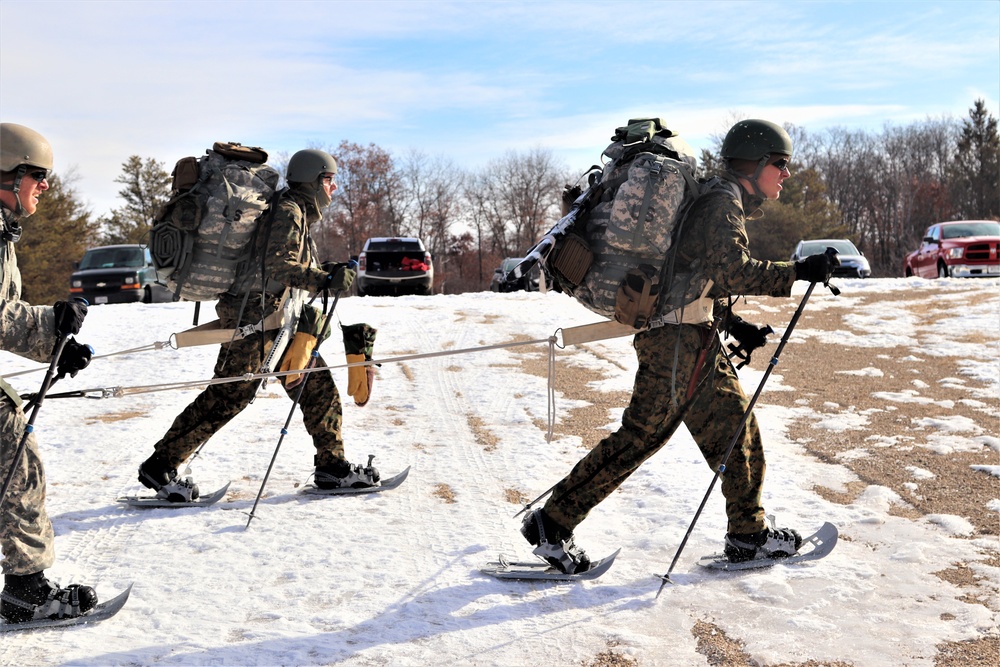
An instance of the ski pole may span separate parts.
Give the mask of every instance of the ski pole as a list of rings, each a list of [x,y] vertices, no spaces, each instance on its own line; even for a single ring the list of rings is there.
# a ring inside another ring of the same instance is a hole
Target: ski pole
[[[11,467],[5,479],[0,495],[0,506],[2,506],[14,476],[18,463],[24,452],[28,438],[34,430],[34,422],[43,402],[46,393],[53,382],[59,360],[69,336],[68,334],[64,334],[58,339],[40,389],[33,399],[34,403],[24,431],[14,456],[11,460]]]
[[[295,410],[300,400],[307,381],[312,373],[304,373],[291,407],[282,429],[277,443],[253,506],[249,514],[245,530],[249,528],[251,522],[255,515],[256,509],[261,498],[277,457],[281,445],[286,434]],[[328,313],[325,313],[324,323],[316,346],[313,350],[311,362],[319,358],[319,346],[328,334],[331,319],[344,290],[338,290]]]
[[[793,315],[755,392],[746,408],[724,455],[702,500],[675,554],[668,570],[665,575],[657,575],[661,580],[661,585],[656,595],[657,599],[667,583],[674,583],[669,577],[684,549],[692,531],[699,518],[716,483],[721,475],[725,470],[728,459],[743,431],[753,408],[763,389],[764,385],[775,366],[782,351],[797,323],[816,284],[811,281],[798,307]],[[834,286],[829,286],[832,290],[836,290]],[[838,289],[835,294],[839,293]]]

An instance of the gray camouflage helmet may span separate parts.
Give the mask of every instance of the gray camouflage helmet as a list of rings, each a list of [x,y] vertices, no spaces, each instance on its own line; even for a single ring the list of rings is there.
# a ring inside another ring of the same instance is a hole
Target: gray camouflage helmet
[[[287,182],[304,183],[310,183],[315,181],[324,173],[337,174],[337,164],[334,158],[326,152],[315,149],[305,149],[295,153],[289,161],[287,168],[286,178]]]
[[[0,171],[8,172],[13,171],[22,165],[43,169],[50,171],[53,167],[53,154],[49,142],[39,133],[27,127],[13,123],[0,123]]]
[[[736,123],[728,132],[723,142],[721,152],[723,158],[757,161],[768,155],[782,154],[790,157],[793,152],[792,140],[788,134],[781,126],[769,121],[757,119],[748,119]]]

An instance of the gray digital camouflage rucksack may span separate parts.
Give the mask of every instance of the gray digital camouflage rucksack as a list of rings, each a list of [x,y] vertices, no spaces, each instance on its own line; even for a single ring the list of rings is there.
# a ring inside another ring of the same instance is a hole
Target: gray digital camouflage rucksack
[[[545,262],[553,275],[556,288],[571,295],[592,311],[636,328],[648,326],[654,317],[686,304],[665,296],[675,285],[671,251],[677,232],[693,202],[715,183],[701,184],[695,178],[696,161],[692,149],[659,119],[636,119],[617,129],[601,158],[606,158],[605,166],[591,168],[589,188],[574,200],[561,225],[565,228],[554,234],[560,225],[553,229],[554,248]]]
[[[156,217],[150,235],[150,251],[160,279],[180,298],[191,301],[213,300],[228,291],[250,257],[257,227],[269,205],[280,180],[278,172],[266,164],[267,153],[260,148],[243,146],[237,143],[216,143],[201,158],[187,157],[178,161],[173,172],[172,196]]]

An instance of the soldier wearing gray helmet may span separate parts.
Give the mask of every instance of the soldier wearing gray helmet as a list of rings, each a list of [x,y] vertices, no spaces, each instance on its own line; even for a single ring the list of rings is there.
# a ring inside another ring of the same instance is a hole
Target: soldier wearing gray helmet
[[[45,474],[35,435],[28,428],[28,421],[19,394],[0,378],[0,482],[10,480],[0,511],[0,545],[2,549],[5,584],[0,597],[0,614],[7,622],[18,623],[45,618],[65,618],[83,615],[97,605],[97,597],[92,587],[74,584],[67,587],[48,581],[43,572],[54,564],[54,532],[45,508],[46,494]],[[48,141],[35,130],[13,123],[0,123],[0,223],[3,229],[0,244],[0,349],[37,361],[50,363],[59,342],[66,337],[57,365],[58,373],[74,375],[89,364],[93,349],[67,337],[78,332],[87,311],[85,304],[60,302],[52,306],[32,306],[21,300],[21,280],[14,245],[22,235],[21,221],[36,212],[40,196],[48,189],[47,177],[53,166],[53,153]]]
[[[535,548],[534,552],[568,574],[587,570],[591,559],[574,543],[573,530],[587,515],[665,444],[682,421],[711,467],[717,469],[749,405],[736,373],[710,323],[695,324],[669,324],[637,333],[633,343],[639,362],[631,400],[623,415],[621,427],[591,450],[553,490],[546,504],[526,515],[520,531]],[[797,263],[758,261],[751,256],[744,221],[768,199],[778,199],[792,153],[792,141],[784,128],[765,120],[745,120],[733,126],[723,142],[722,155],[726,163],[724,183],[701,196],[692,207],[676,245],[677,275],[686,276],[682,292],[697,297],[707,286],[716,314],[726,313],[726,299],[738,295],[790,296],[793,281],[828,282],[836,259],[820,254]],[[773,527],[766,519],[761,500],[765,463],[759,428],[752,411],[721,475],[728,519],[725,551],[732,562],[795,554],[802,540],[795,530]]]
[[[324,289],[335,291],[350,289],[356,272],[344,264],[319,263],[309,227],[320,219],[322,210],[330,205],[336,186],[337,163],[332,156],[320,150],[309,149],[296,152],[289,161],[286,176],[288,187],[279,193],[271,214],[263,217],[250,261],[229,292],[221,297],[216,308],[223,329],[256,324],[280,308],[280,300],[286,286],[313,292]],[[188,501],[198,498],[198,487],[188,478],[181,478],[176,471],[197,449],[252,401],[259,383],[246,381],[210,385],[176,417],[168,431],[154,446],[154,453],[139,467],[139,481],[148,488],[156,489],[158,497],[174,501]],[[315,446],[316,485],[323,488],[378,486],[380,478],[376,468],[347,462],[342,434],[342,403],[330,371],[312,373],[299,401],[304,422]],[[257,372],[263,362],[261,336],[269,343],[274,341],[276,330],[257,333],[222,346],[215,367],[215,377],[232,377]],[[328,365],[320,356],[316,362],[319,367]],[[296,393],[285,387],[291,397]]]

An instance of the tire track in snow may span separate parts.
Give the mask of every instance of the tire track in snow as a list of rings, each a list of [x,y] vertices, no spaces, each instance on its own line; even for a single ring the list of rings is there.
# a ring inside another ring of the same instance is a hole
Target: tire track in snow
[[[447,536],[450,543],[469,544],[468,531],[445,525],[445,517],[452,515],[468,527],[472,527],[488,541],[510,530],[511,506],[504,501],[504,491],[511,486],[511,471],[518,470],[513,451],[504,446],[504,431],[498,424],[509,424],[515,398],[507,379],[511,371],[491,364],[481,356],[488,353],[471,352],[467,354],[423,360],[413,363],[414,388],[441,408],[436,414],[445,430],[447,445],[433,453],[435,477],[425,476],[425,482],[431,489],[437,483],[445,483],[455,492],[456,501],[434,518],[433,533]],[[498,342],[488,338],[488,317],[477,312],[473,314],[458,313],[450,326],[431,333],[432,327],[419,327],[416,346],[423,351],[473,348]]]

